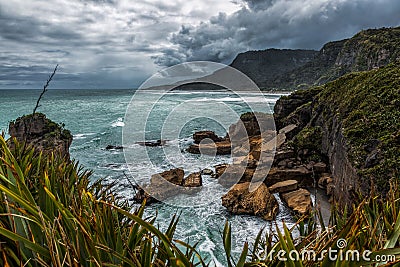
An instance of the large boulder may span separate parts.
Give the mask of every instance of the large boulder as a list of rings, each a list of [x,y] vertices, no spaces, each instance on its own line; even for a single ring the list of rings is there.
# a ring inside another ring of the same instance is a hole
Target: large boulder
[[[302,215],[306,214],[311,211],[312,204],[311,200],[310,193],[308,190],[304,189],[298,189],[298,190],[285,193],[281,194],[281,197],[286,204],[296,213]]]
[[[267,187],[262,183],[260,185],[255,191],[249,192],[250,183],[246,183],[236,184],[229,192],[222,197],[222,205],[228,209],[231,213],[236,214],[247,214],[259,216],[266,220],[273,220],[278,212],[278,203],[274,196],[269,192]]]
[[[240,119],[237,123],[230,126],[229,131],[229,135],[232,140],[239,140],[245,137],[249,137],[259,135],[268,130],[274,130],[275,126],[274,117],[269,114],[257,112],[256,113],[252,112],[248,112],[241,115]]]
[[[182,185],[184,178],[184,170],[180,168],[175,168],[177,169],[173,169],[165,171],[161,173],[155,174],[151,176],[151,184],[153,184],[155,185],[159,183],[162,183],[164,180],[170,183],[177,185]]]
[[[218,179],[218,183],[228,188],[239,182],[249,182],[252,180],[255,169],[246,168],[246,166],[235,164],[237,165],[232,164],[227,166],[227,167],[224,171],[223,175],[219,176]]]
[[[203,141],[199,144],[191,144],[187,150],[189,153],[196,154],[215,155],[213,154],[220,155],[227,155],[231,153],[231,144],[229,140],[223,140],[225,141],[215,142],[203,142]]]
[[[312,185],[314,181],[312,175],[312,171],[308,170],[305,166],[296,166],[295,168],[285,169],[280,169],[276,167],[272,167],[269,172],[265,182],[268,186],[270,186],[278,182],[280,182],[288,180],[294,180],[298,181],[301,185]]]
[[[69,148],[72,142],[72,136],[69,130],[64,129],[64,125],[56,123],[45,117],[45,114],[39,113],[29,115],[23,116],[9,123],[9,133],[11,137],[8,141],[10,148],[14,148],[14,137],[20,144],[25,142],[29,145],[34,147],[35,151],[41,152],[45,154],[49,154],[54,153],[70,159]]]
[[[292,191],[297,190],[298,186],[298,182],[295,180],[286,180],[288,181],[279,182],[269,187],[269,191],[272,193],[283,193]]]
[[[134,198],[135,202],[142,202],[145,198],[148,204],[159,201],[162,201],[173,196],[183,193],[188,194],[194,193],[201,189],[202,184],[202,180],[201,173],[199,172],[192,173],[185,178],[184,177],[184,170],[180,168],[176,168],[152,175],[150,180],[150,184],[146,186],[142,187],[138,187],[136,190],[136,194]]]

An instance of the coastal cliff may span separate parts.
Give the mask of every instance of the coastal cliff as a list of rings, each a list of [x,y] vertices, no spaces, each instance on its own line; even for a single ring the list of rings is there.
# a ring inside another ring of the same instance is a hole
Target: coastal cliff
[[[321,85],[334,80],[348,73],[355,71],[363,71],[370,70],[381,67],[394,62],[400,58],[400,27],[390,28],[372,29],[361,31],[351,38],[327,43],[322,47],[320,51],[304,50],[284,50],[270,49],[262,51],[251,51],[239,54],[233,61],[231,66],[241,71],[252,79],[261,89],[268,90],[282,90],[303,89],[315,85]]]
[[[275,108],[275,118],[278,129],[291,124],[296,124],[298,127],[291,141],[296,153],[303,149],[314,151],[323,158],[327,160],[332,173],[334,186],[333,195],[340,204],[350,204],[357,196],[358,192],[367,195],[373,190],[384,195],[388,192],[390,179],[400,178],[400,119],[400,69],[397,64],[391,64],[385,67],[364,72],[351,73],[325,85],[301,91],[297,91],[277,101]]]
[[[250,51],[238,54],[237,56],[230,65],[232,67],[244,73],[256,83],[260,87],[265,87],[273,81],[279,80],[283,73],[290,73],[295,70],[314,60],[318,53],[318,51],[310,50],[301,50],[279,49],[266,49],[268,50]]]

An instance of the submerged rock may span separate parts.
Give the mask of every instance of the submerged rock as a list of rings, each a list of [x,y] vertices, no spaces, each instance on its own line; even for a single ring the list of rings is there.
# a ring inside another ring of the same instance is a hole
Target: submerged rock
[[[247,214],[259,216],[266,220],[273,220],[278,212],[278,203],[274,196],[269,192],[267,187],[262,182],[257,189],[252,192],[249,192],[250,183],[246,183],[236,184],[229,192],[222,197],[222,205],[228,209],[231,213],[236,214]]]
[[[158,146],[162,146],[166,144],[167,140],[150,140],[152,141],[137,142],[135,143],[143,146],[155,147]]]
[[[106,150],[122,150],[123,148],[123,146],[109,145],[107,145],[106,148]]]

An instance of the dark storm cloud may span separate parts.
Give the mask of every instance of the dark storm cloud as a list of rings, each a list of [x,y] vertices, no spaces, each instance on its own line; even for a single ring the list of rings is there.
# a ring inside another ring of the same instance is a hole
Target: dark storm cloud
[[[174,49],[169,48],[162,51],[162,55],[154,58],[156,63],[169,66],[178,62],[196,60],[210,60],[228,63],[240,52],[248,50],[263,49],[272,47],[281,48],[294,48],[319,49],[325,42],[350,37],[361,29],[389,26],[396,26],[400,24],[400,0],[333,0],[329,1],[319,0],[245,0],[241,9],[231,15],[220,14],[196,26],[186,25],[182,26],[181,30],[171,35],[170,41],[175,45]]]
[[[400,1],[394,0],[205,0],[143,0],[139,1],[121,0],[37,0],[33,1],[19,0],[0,0],[0,88],[40,88],[57,63],[60,67],[52,86],[63,88],[130,88],[135,87],[162,67],[192,60],[209,60],[228,63],[240,52],[252,49],[264,49],[269,47],[286,48],[318,48],[326,41],[348,37],[363,28],[387,26],[394,26],[400,23]]]
[[[81,39],[81,35],[61,25],[51,25],[51,24],[37,19],[33,17],[25,16],[17,16],[11,13],[8,13],[0,8],[0,36],[1,38],[19,42],[27,42],[31,43],[38,42],[47,42],[43,37],[59,41],[60,40],[74,40]]]
[[[103,87],[115,88],[120,87],[131,88],[139,85],[141,81],[153,72],[154,68],[149,54],[154,54],[157,48],[151,45],[158,38],[157,29],[151,29],[151,25],[157,23],[160,15],[149,10],[137,8],[128,12],[126,7],[119,8],[117,1],[74,1],[58,0],[50,4],[15,0],[11,2],[0,0],[0,70],[0,88],[18,87],[15,84],[20,84],[19,88],[40,88],[56,64],[60,64],[60,68],[52,84],[53,88],[60,87],[72,88]],[[164,23],[158,27],[164,33],[168,24]],[[133,25],[129,25],[129,21],[136,17],[140,19]],[[141,70],[133,68],[133,66],[140,66]],[[173,30],[178,29],[178,23]],[[124,66],[119,68],[109,66]]]

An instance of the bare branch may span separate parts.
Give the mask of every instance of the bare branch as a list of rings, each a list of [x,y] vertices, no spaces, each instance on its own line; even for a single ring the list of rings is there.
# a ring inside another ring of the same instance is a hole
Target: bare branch
[[[53,71],[54,72],[50,75],[48,80],[47,80],[39,97],[37,100],[37,102],[32,114],[33,116],[36,112],[36,111],[40,106],[40,104],[39,104],[42,97],[48,89],[47,89],[57,70],[58,66],[58,63]]]

